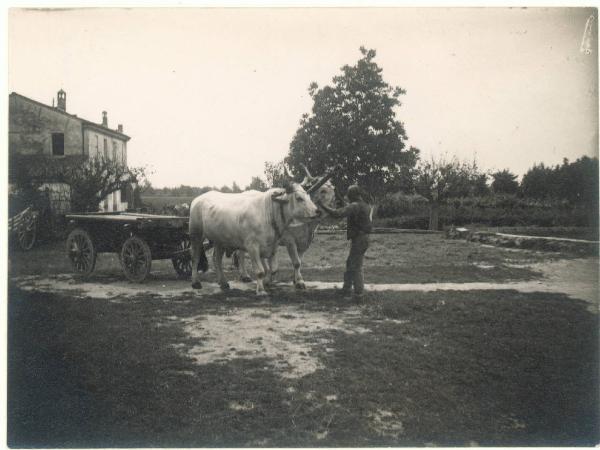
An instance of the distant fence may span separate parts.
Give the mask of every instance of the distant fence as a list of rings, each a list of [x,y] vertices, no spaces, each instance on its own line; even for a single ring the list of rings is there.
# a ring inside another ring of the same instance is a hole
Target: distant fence
[[[418,229],[408,229],[392,228],[374,227],[371,234],[443,234],[443,231],[439,231]],[[333,234],[346,233],[346,229],[317,228],[316,234]]]

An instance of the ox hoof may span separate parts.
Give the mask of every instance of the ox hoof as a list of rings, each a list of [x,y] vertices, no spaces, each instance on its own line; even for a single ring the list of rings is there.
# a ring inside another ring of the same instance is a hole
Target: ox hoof
[[[267,297],[268,295],[268,293],[267,292],[263,290],[264,291],[258,291],[256,294],[257,296],[262,297]]]
[[[192,288],[195,289],[202,289],[202,286],[201,282],[195,282],[193,283],[192,284]]]
[[[306,286],[304,282],[299,282],[295,283],[295,289],[305,290],[306,288]]]
[[[247,283],[252,281],[252,278],[248,276],[243,276],[239,278],[242,280],[240,281]]]
[[[221,290],[226,291],[230,289],[230,286],[228,282],[222,282],[224,283],[220,283],[220,286]]]

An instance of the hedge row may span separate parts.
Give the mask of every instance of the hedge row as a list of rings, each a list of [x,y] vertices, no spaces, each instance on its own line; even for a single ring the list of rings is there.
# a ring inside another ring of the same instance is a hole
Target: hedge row
[[[559,226],[598,227],[598,207],[587,205],[573,205],[563,201],[543,201],[504,195],[505,196],[472,197],[448,200],[445,204],[441,205],[439,214],[440,222],[440,227],[459,226],[477,223],[488,226],[530,226],[553,227]],[[417,196],[407,196],[399,194],[387,197],[378,205],[376,217],[376,224],[380,226],[423,229],[428,227],[429,221],[429,205],[424,198]]]

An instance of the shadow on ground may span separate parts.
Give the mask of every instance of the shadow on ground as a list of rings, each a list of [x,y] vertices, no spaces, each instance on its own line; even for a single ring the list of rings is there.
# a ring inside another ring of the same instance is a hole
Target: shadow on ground
[[[13,447],[80,447],[325,446],[519,445],[566,446],[598,443],[598,321],[584,303],[553,294],[525,294],[512,291],[435,292],[423,293],[399,292],[370,293],[359,306],[339,298],[333,291],[289,292],[275,289],[271,300],[256,299],[251,292],[233,291],[199,299],[191,294],[171,299],[146,295],[114,301],[98,299],[75,299],[64,295],[24,292],[11,285],[9,295],[8,410],[8,444]],[[248,308],[264,309],[265,314],[289,307],[318,313],[332,320],[352,310],[359,313],[355,323],[369,332],[354,334],[328,327],[308,333],[293,329],[284,338],[310,343],[311,355],[321,361],[322,367],[300,378],[280,378],[267,357],[240,355],[226,360],[200,365],[187,351],[207,342],[186,332],[181,323],[204,315],[208,319],[198,325],[210,328],[210,317],[233,315]]]

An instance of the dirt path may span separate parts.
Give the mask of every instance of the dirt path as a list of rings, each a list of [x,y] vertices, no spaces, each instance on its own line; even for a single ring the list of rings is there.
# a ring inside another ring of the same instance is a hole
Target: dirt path
[[[540,273],[540,279],[531,281],[448,283],[393,283],[367,284],[366,288],[371,291],[433,291],[442,290],[459,291],[512,289],[523,292],[563,293],[572,298],[584,300],[598,306],[598,272],[599,266],[597,258],[580,258],[582,259],[562,260],[512,266],[529,268]],[[83,282],[76,279],[71,275],[59,275],[51,277],[27,276],[13,278],[21,289],[51,292],[66,292],[80,297],[103,298],[112,298],[122,296],[132,296],[152,294],[167,297],[173,297],[193,293],[199,296],[211,295],[220,292],[218,284],[204,282],[202,290],[192,290],[188,282],[171,280],[167,281],[153,281],[140,285],[136,285],[121,280],[109,283]],[[340,282],[307,281],[307,288],[312,289],[332,289],[340,286]],[[247,291],[254,290],[254,284],[230,281],[231,288]],[[494,270],[494,266],[489,266],[488,270]]]

